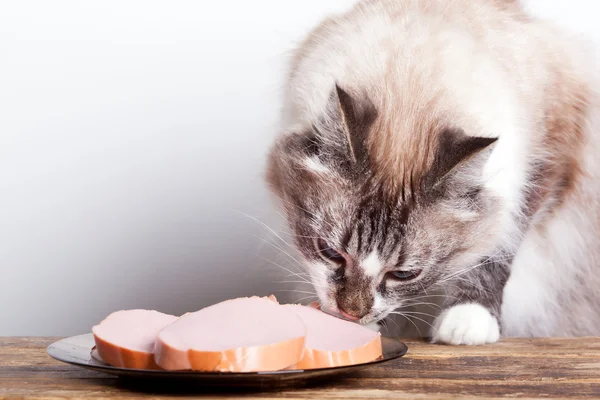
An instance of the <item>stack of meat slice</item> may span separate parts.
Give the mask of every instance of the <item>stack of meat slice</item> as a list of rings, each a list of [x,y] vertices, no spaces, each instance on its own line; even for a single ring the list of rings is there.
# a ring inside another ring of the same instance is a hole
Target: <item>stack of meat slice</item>
[[[279,305],[274,296],[231,299],[179,317],[150,310],[127,310],[114,312],[92,329],[99,357],[106,363],[117,367],[141,369],[188,370],[211,372],[259,372],[289,369],[310,369],[350,365],[373,361],[382,355],[381,335],[355,323],[340,319],[313,308],[297,305]]]

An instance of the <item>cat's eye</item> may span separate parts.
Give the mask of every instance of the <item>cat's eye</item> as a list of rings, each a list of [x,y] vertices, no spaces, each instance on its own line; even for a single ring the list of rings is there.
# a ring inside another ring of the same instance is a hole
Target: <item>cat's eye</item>
[[[318,238],[317,243],[318,251],[323,258],[336,264],[341,265],[345,263],[345,259],[343,255],[342,255],[334,249],[322,239]]]
[[[344,280],[344,276],[345,272],[344,271],[344,267],[339,267],[331,278],[334,282],[341,282]]]
[[[421,271],[422,270],[412,270],[408,271],[398,270],[397,271],[393,271],[388,273],[389,278],[398,281],[408,281],[412,280],[416,278],[420,275]]]

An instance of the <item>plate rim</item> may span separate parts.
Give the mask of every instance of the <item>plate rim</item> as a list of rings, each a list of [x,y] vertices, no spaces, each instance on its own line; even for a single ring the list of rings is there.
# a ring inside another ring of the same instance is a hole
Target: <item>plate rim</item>
[[[399,346],[400,350],[393,356],[388,358],[384,357],[371,361],[355,364],[332,367],[325,367],[310,369],[300,369],[268,371],[230,372],[225,372],[214,371],[208,372],[188,370],[179,370],[175,371],[129,368],[116,367],[108,364],[91,364],[84,362],[78,362],[62,358],[55,353],[57,346],[62,343],[79,338],[85,338],[93,337],[93,333],[87,333],[67,337],[54,341],[46,347],[46,353],[55,360],[80,367],[89,369],[118,375],[127,374],[144,374],[149,376],[156,375],[163,377],[167,375],[194,377],[192,376],[213,377],[245,377],[294,376],[308,373],[313,374],[317,374],[320,372],[339,372],[380,364],[385,362],[389,362],[402,357],[408,353],[408,346],[402,341],[396,338],[381,335],[382,342],[386,341],[390,341]],[[91,356],[92,346],[89,350]]]

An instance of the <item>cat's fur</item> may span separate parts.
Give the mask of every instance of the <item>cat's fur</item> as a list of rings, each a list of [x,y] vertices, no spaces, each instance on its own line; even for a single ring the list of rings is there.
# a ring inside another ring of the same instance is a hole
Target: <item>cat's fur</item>
[[[456,344],[476,344],[497,341],[499,334],[525,336],[600,335],[600,155],[598,130],[600,119],[595,52],[548,24],[526,14],[515,0],[363,0],[347,13],[329,18],[313,30],[294,54],[284,100],[284,130],[269,153],[268,180],[280,200],[323,306],[359,318],[362,324],[380,320],[399,308],[424,302],[424,296],[442,291],[447,297],[430,333],[435,341]],[[345,257],[342,266],[323,257],[317,237]],[[415,279],[404,281],[394,278],[393,271],[421,271]]]

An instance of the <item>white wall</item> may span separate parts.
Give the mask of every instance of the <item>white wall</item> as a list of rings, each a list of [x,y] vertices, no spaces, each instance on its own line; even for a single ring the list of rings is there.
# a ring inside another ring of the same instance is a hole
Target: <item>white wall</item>
[[[290,261],[257,238],[269,238],[264,229],[241,212],[277,225],[276,215],[262,178],[264,155],[276,131],[283,68],[288,52],[310,27],[331,11],[345,8],[349,0],[322,0],[112,1],[17,0],[0,3],[0,335],[66,335],[84,333],[112,310],[139,307],[180,314],[237,295],[267,294],[290,286],[275,282],[282,279],[279,269],[260,257],[294,268]],[[284,301],[291,292],[276,292]]]
[[[81,1],[12,0],[0,3],[0,335],[68,335],[86,332],[105,315],[117,309],[139,307],[180,314],[237,295],[267,294],[290,286],[279,282],[284,274],[261,256],[295,270],[294,263],[261,240],[270,237],[260,225],[239,212],[249,214],[277,227],[279,223],[262,179],[264,155],[277,129],[278,102],[286,54],[308,29],[329,12],[346,8],[354,0],[259,0],[179,1],[121,0]],[[531,0],[534,7],[550,17],[560,16],[569,24],[599,32],[596,26],[598,3],[589,1]],[[284,301],[292,292],[276,292]]]

